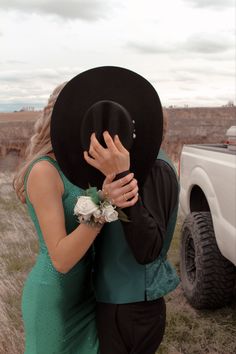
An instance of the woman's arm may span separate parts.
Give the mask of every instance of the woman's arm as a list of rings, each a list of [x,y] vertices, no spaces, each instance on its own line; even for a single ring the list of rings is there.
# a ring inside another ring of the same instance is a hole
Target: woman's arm
[[[38,220],[50,257],[55,268],[62,273],[67,273],[85,254],[93,242],[100,231],[102,226],[94,228],[84,224],[80,224],[74,231],[67,235],[65,227],[65,222],[64,211],[62,201],[62,193],[58,181],[58,171],[45,161],[42,161],[34,165],[29,175],[27,185],[28,195],[37,215]]]

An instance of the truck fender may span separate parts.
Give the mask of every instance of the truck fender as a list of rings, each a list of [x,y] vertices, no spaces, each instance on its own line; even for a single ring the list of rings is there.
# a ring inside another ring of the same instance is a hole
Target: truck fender
[[[219,215],[219,208],[218,201],[217,201],[211,181],[207,174],[203,169],[198,166],[191,171],[191,173],[189,179],[188,197],[189,205],[189,211],[190,209],[190,198],[193,187],[196,186],[200,187],[204,194],[207,200],[211,213],[213,219]]]

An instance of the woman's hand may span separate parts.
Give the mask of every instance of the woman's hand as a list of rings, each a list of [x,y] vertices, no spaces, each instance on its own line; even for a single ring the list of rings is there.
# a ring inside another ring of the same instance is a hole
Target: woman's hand
[[[113,182],[115,175],[108,175],[104,180],[102,188],[103,196],[109,199],[113,205],[115,205],[121,208],[124,208],[132,206],[138,201],[138,187],[137,180],[133,178],[134,174],[129,172],[129,174]]]
[[[91,140],[90,144],[89,155],[87,151],[84,151],[84,157],[87,163],[99,170],[106,176],[110,174],[117,174],[129,170],[130,166],[130,158],[129,151],[125,149],[120,140],[118,136],[119,135],[115,135],[114,142],[110,135],[106,130],[103,135],[107,148],[104,148],[98,141],[94,132],[91,136]]]

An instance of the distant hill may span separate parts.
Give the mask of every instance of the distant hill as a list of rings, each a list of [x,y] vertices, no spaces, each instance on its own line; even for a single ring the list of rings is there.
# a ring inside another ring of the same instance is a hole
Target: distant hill
[[[167,109],[165,110],[167,114],[169,123],[169,127],[166,141],[164,145],[167,151],[175,161],[178,160],[183,144],[217,143],[223,143],[226,139],[225,135],[228,128],[233,125],[236,125],[236,106],[232,107],[194,108],[179,108]]]
[[[226,130],[231,126],[236,124],[236,107],[216,107],[214,108],[169,108],[164,110],[168,117],[168,130],[166,140],[163,145],[167,152],[175,162],[178,160],[183,144],[198,143],[224,143]],[[25,149],[33,132],[33,125],[40,113],[38,112],[16,112],[14,113],[0,113],[0,170],[14,170],[20,160],[24,157]]]

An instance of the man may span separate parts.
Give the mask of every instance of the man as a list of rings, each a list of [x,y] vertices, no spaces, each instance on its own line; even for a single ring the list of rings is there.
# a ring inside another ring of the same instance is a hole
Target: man
[[[159,346],[164,334],[165,326],[165,304],[163,296],[177,286],[178,280],[170,265],[166,259],[166,255],[172,238],[176,221],[178,204],[178,181],[173,166],[165,153],[161,150],[139,194],[138,200],[133,206],[123,209],[131,222],[118,222],[105,225],[95,245],[96,253],[96,260],[94,269],[95,277],[95,289],[97,301],[97,324],[101,353],[105,354],[112,353],[116,354],[127,353],[154,354]],[[112,200],[112,182],[109,191],[105,191]],[[129,172],[116,175],[118,181]],[[99,159],[94,159],[99,166],[98,160],[103,158],[101,153]],[[112,152],[109,159],[114,160]],[[93,150],[93,138],[90,151]]]

